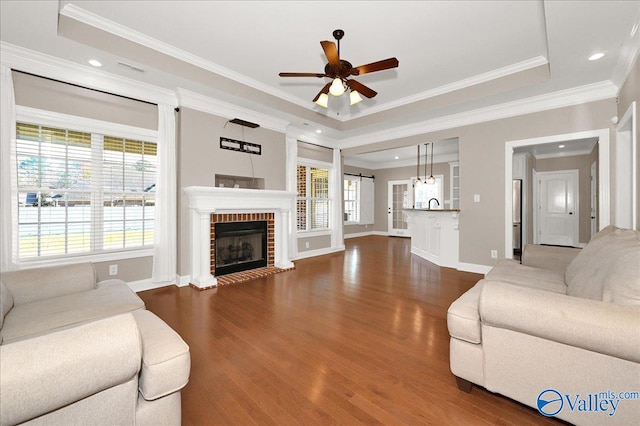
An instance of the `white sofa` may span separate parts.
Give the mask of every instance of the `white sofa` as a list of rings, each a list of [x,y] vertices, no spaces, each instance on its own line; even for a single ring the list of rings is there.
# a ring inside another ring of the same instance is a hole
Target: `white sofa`
[[[0,291],[0,425],[26,424],[69,425],[107,424],[114,425],[179,425],[181,421],[180,391],[188,381],[190,366],[189,346],[166,323],[145,308],[143,301],[121,280],[110,280],[97,283],[93,264],[83,264],[1,273]]]
[[[526,245],[521,264],[512,260],[501,260],[482,280],[452,303],[448,311],[447,322],[450,335],[450,369],[457,379],[460,390],[470,392],[473,383],[538,409],[542,415],[553,416],[577,424],[636,424],[640,418],[640,267],[640,232],[611,226],[602,230],[582,249]]]

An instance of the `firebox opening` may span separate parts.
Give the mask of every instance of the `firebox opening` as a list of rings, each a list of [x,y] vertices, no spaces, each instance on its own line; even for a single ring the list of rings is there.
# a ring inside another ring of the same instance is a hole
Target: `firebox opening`
[[[215,224],[215,275],[218,276],[253,269],[267,266],[267,221],[250,221],[246,222],[223,222]]]

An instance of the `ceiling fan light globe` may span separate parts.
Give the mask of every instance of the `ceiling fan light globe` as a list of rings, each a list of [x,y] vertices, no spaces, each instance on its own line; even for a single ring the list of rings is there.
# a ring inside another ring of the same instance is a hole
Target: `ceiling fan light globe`
[[[363,100],[359,93],[355,90],[352,90],[350,93],[350,105],[354,105],[362,101]]]
[[[329,92],[334,96],[340,96],[345,92],[345,88],[343,83],[341,79],[336,77],[330,87]]]
[[[328,100],[329,98],[327,94],[326,93],[322,93],[316,101],[315,103],[320,106],[326,108],[328,108]]]

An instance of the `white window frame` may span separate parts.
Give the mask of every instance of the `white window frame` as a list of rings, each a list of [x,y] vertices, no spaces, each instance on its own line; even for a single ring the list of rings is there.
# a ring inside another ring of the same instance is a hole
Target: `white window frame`
[[[334,192],[335,183],[332,183],[333,169],[333,163],[303,158],[298,158],[296,168],[299,166],[319,168],[326,169],[328,172],[328,215],[329,213],[328,227],[326,228],[314,230],[311,229],[301,230],[296,229],[298,235],[311,236],[331,235],[333,228],[335,225],[331,220],[331,209],[336,195]],[[308,228],[310,223],[310,209],[307,207],[307,218],[306,222]],[[310,186],[310,173],[306,173],[307,178],[306,185],[308,190]],[[311,196],[303,197],[298,196],[296,200],[304,199],[311,200]],[[296,175],[296,186],[297,184],[297,173]],[[309,201],[306,206],[309,206]]]
[[[16,106],[16,121],[43,126],[47,126],[105,135],[149,142],[158,143],[158,130],[142,128],[60,113],[22,106]],[[154,256],[154,248],[149,246],[142,248],[128,248],[102,253],[93,253],[68,255],[40,258],[17,259],[21,267],[34,267],[70,264],[81,262],[104,262],[116,260]],[[17,186],[17,181],[14,175],[12,185]],[[11,225],[17,230],[17,223]]]
[[[439,189],[437,198],[440,206],[436,206],[433,210],[440,209],[444,209],[444,175],[440,174],[438,175],[434,175],[434,177],[439,184]],[[422,206],[418,207],[417,202],[418,204],[417,189],[414,185],[414,202],[415,208],[427,209],[429,206]],[[429,185],[423,182],[422,185]],[[413,178],[415,183],[416,178]]]

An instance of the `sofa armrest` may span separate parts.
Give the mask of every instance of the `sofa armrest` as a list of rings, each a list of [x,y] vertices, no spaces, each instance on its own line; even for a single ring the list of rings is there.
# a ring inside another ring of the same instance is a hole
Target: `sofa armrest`
[[[18,305],[91,290],[96,287],[96,273],[92,263],[77,264],[29,269],[2,273],[2,280],[13,296],[14,304]]]
[[[131,314],[124,314],[53,333],[0,346],[0,386],[2,393],[0,408],[1,425],[21,423],[45,414],[135,378],[140,368],[141,350],[140,339],[135,320]]]
[[[173,329],[153,313],[146,310],[139,310],[132,313],[136,321],[142,339],[142,365],[139,380],[139,390],[145,400],[154,400],[178,391],[188,383],[191,365],[189,347]]]
[[[640,307],[619,305],[595,300],[578,298],[541,290],[522,287],[502,282],[486,281],[481,292],[479,306],[482,324],[514,331],[635,362],[640,362]]]
[[[580,253],[581,249],[569,247],[541,246],[543,245],[526,244],[523,250],[522,259],[522,264],[543,269],[556,271],[564,273],[570,262]]]

